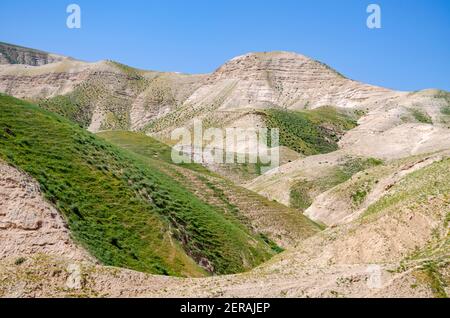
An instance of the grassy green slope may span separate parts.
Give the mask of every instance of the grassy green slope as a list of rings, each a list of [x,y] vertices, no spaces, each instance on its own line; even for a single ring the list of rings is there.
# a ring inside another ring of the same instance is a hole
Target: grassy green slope
[[[59,116],[8,96],[0,95],[0,158],[28,173],[38,181],[48,200],[53,203],[66,218],[75,239],[81,243],[96,257],[105,264],[124,267],[152,273],[193,276],[205,275],[205,271],[195,263],[199,263],[217,274],[235,273],[246,270],[270,258],[274,253],[269,245],[263,239],[247,230],[239,221],[223,215],[219,210],[197,198],[184,187],[161,172],[151,168],[137,155],[112,145]]]
[[[169,145],[157,140],[142,133],[116,130],[117,131],[108,131],[97,133],[97,135],[116,145],[152,160],[156,166],[160,160],[161,161],[171,164],[173,163],[171,155],[172,149]],[[213,173],[200,164],[194,163],[182,163],[177,165],[179,166],[203,173],[204,174],[211,174]]]
[[[150,159],[162,161],[173,164],[171,156],[172,148],[168,145],[154,138],[148,136],[143,133],[116,130],[114,131],[107,131],[98,133],[96,134],[112,143]],[[235,163],[231,164],[222,164],[221,166],[222,170],[231,170],[233,176],[247,174],[249,179],[251,179],[261,174],[261,168],[262,164],[259,162],[255,164],[246,163],[242,164]],[[206,168],[200,164],[194,163],[182,163],[176,165],[208,175],[213,175],[219,178],[219,175]]]
[[[348,116],[338,112],[334,107],[322,107],[314,110],[296,111],[292,111],[276,109],[271,109],[261,112],[265,117],[266,125],[270,128],[279,128],[280,132],[280,144],[305,155],[312,155],[331,152],[338,149],[337,143],[344,132],[357,126],[355,120]]]

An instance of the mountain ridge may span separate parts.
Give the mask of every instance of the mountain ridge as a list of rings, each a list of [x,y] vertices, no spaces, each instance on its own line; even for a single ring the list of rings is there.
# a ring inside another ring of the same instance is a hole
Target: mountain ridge
[[[278,107],[289,109],[306,109],[328,106],[363,109],[372,109],[381,103],[391,100],[396,100],[407,94],[357,82],[344,77],[323,63],[293,52],[277,51],[249,53],[233,58],[209,74],[186,74],[138,70],[116,62],[104,61],[90,63],[69,59],[39,66],[30,66],[18,64],[3,65],[0,69],[0,91],[16,97],[29,99],[33,101],[50,99],[60,96],[68,96],[76,103],[83,103],[73,96],[74,92],[80,91],[86,85],[95,86],[100,96],[90,96],[91,101],[82,107],[92,112],[89,125],[91,131],[114,129],[144,130],[151,134],[167,134],[167,128],[173,125],[189,125],[194,117],[204,118],[217,121],[217,111],[231,111],[235,109]],[[112,99],[112,106],[104,105],[104,98]],[[178,118],[172,118],[175,111]],[[229,125],[234,124],[231,118]]]

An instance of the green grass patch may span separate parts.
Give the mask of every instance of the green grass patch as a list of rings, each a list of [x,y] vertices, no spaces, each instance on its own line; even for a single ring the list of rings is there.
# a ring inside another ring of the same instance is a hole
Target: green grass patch
[[[370,188],[366,188],[357,189],[351,196],[353,203],[357,206],[361,205],[364,201],[370,191]]]
[[[166,144],[142,133],[131,132],[127,131],[108,131],[97,133],[98,136],[112,143],[149,159],[158,160],[171,164],[174,164],[172,158],[172,148]],[[195,171],[200,172],[211,176],[212,172],[200,164],[196,163],[181,163],[176,165]]]
[[[446,105],[446,106],[441,107],[440,111],[443,115],[447,115],[450,116],[450,105]]]
[[[78,99],[76,94],[68,94],[70,95],[58,96],[48,99],[40,100],[37,104],[38,106],[49,111],[56,113],[74,122],[78,123],[81,127],[87,128],[91,122],[92,112],[91,108],[84,104]]]
[[[432,291],[434,296],[437,298],[448,298],[448,295],[445,288],[446,287],[446,283],[439,271],[439,269],[436,263],[432,261],[427,261],[422,267],[422,271],[427,275],[427,279]]]
[[[426,113],[418,109],[410,109],[411,114],[412,114],[416,121],[421,122],[419,123],[433,124],[433,122],[430,116]]]
[[[292,111],[277,109],[270,109],[261,112],[265,115],[266,126],[270,128],[278,128],[280,131],[280,144],[305,155],[311,155],[331,152],[338,149],[337,143],[344,132],[356,127],[356,121],[349,116],[339,113],[334,107],[322,107],[314,110],[296,111]]]
[[[88,79],[75,87],[73,91],[67,94],[45,99],[39,100],[35,103],[40,107],[58,114],[86,128],[90,125],[94,109],[104,112],[105,116],[102,121],[100,126],[100,130],[127,130],[130,126],[130,117],[129,110],[132,99],[128,95],[137,96],[147,88],[148,80],[142,75],[142,71],[135,69],[119,63],[110,61],[110,65],[116,68],[117,72],[113,74],[91,74]],[[127,91],[127,94],[117,93],[122,90]]]
[[[305,210],[313,203],[313,199],[310,193],[314,188],[314,182],[306,180],[302,180],[297,182],[291,187],[290,192],[290,207],[297,208],[301,210]]]
[[[287,208],[279,204],[274,204],[263,197],[235,185],[231,182],[207,170],[202,165],[194,164],[178,165],[171,162],[170,149],[166,144],[140,133],[116,131],[98,133],[97,135],[108,140],[114,144],[119,145],[137,154],[153,169],[163,169],[175,179],[182,183],[189,191],[193,193],[202,200],[208,202],[217,208],[223,211],[223,215],[231,220],[237,220],[249,230],[253,233],[259,235],[260,230],[246,215],[249,209],[258,209],[270,206],[273,212],[273,217],[286,217],[290,218],[287,222],[291,225],[298,225],[298,231],[303,232],[307,235],[316,231],[316,225],[311,221],[292,209],[292,215],[288,214],[280,213],[280,209]],[[265,232],[267,238],[263,240],[269,245],[273,252],[278,252],[282,249],[271,240],[276,238]],[[230,170],[234,165],[230,164]],[[176,166],[182,166],[181,169]],[[278,238],[280,234],[276,234]],[[196,172],[188,171],[192,170]]]
[[[274,242],[268,238],[268,236],[262,233],[260,233],[260,237],[270,246],[271,246],[272,250],[276,253],[280,253],[284,251],[284,249],[280,247]]]

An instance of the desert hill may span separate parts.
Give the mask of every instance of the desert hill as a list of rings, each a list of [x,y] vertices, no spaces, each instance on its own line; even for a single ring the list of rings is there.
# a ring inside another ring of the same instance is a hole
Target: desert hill
[[[0,93],[16,97],[0,95],[0,229],[0,282],[0,296],[187,296],[350,297],[446,297],[449,292],[449,207],[450,93],[434,89],[411,92],[400,92],[354,81],[316,60],[291,52],[248,53],[230,60],[210,74],[195,75],[141,70],[108,60],[90,63],[0,42]],[[174,164],[171,159],[171,131],[181,127],[191,130],[196,120],[202,120],[205,127],[232,128],[280,128],[280,166],[264,174],[260,164]],[[176,278],[162,275],[191,277]]]

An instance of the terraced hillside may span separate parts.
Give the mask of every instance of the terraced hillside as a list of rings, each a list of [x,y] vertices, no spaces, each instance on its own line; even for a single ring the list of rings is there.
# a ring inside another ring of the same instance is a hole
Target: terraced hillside
[[[256,232],[241,223],[237,217],[201,200],[180,183],[172,179],[155,165],[150,165],[140,156],[112,145],[63,118],[22,101],[1,94],[0,99],[0,158],[29,174],[38,181],[45,196],[64,216],[75,240],[80,243],[94,256],[104,264],[124,267],[152,273],[187,276],[201,276],[210,273],[221,274],[245,271],[266,260],[275,254],[272,243],[264,239]]]

